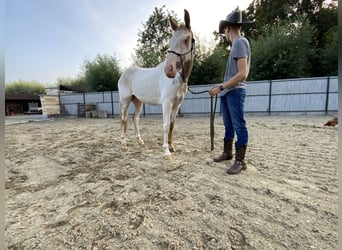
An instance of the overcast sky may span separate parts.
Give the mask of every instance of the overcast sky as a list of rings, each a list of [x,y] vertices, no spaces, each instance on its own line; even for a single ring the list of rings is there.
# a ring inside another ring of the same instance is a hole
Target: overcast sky
[[[167,10],[174,11],[183,22],[184,9],[189,10],[192,29],[203,41],[213,41],[212,32],[218,29],[219,20],[224,19],[238,4],[241,10],[245,10],[253,0],[242,0],[238,1],[220,0],[201,1],[197,0],[147,0],[143,1],[133,0],[20,0],[5,0],[5,78],[7,83],[19,80],[36,81],[50,85],[54,85],[59,77],[76,77],[80,73],[81,65],[85,59],[92,59],[98,54],[114,55],[119,61],[119,65],[124,68],[132,64],[132,56],[137,45],[138,31],[143,29],[142,25],[152,13],[155,7],[165,6]]]

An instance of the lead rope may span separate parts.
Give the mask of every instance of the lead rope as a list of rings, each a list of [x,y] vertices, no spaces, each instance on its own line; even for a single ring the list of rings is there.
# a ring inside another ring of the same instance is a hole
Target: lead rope
[[[215,150],[214,149],[214,121],[216,109],[217,101],[217,94],[215,97],[215,101],[214,103],[214,98],[212,95],[210,98],[210,131],[211,147],[211,151]],[[188,91],[193,94],[200,94],[204,93],[209,92],[208,90],[196,92],[197,91],[192,91],[188,86]]]
[[[211,151],[215,150],[214,149],[214,121],[216,109],[217,99],[217,94],[215,97],[215,101],[213,106],[213,101],[214,97],[212,95],[211,98],[211,103],[210,107],[211,105],[210,120],[210,130],[211,146]]]

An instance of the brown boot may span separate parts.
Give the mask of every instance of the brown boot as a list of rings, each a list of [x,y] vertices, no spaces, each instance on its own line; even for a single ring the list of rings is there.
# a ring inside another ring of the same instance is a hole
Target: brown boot
[[[213,158],[214,162],[220,162],[225,160],[229,160],[233,158],[232,151],[233,139],[230,140],[226,142],[225,140],[224,143],[224,150],[221,155],[220,155],[216,157]]]
[[[247,145],[244,145],[236,149],[236,152],[235,161],[233,165],[225,172],[228,174],[236,174],[240,173],[241,170],[245,170],[247,167],[247,166],[244,160],[245,155],[247,147]]]

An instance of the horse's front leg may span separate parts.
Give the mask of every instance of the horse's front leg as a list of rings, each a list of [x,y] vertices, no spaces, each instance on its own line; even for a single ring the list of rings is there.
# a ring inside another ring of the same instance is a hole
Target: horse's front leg
[[[175,152],[175,148],[172,142],[173,140],[173,132],[174,124],[174,120],[171,119],[173,118],[171,118],[169,130],[168,135],[168,145],[170,152]]]
[[[176,117],[180,107],[180,105],[177,105],[172,108],[170,120],[170,125],[168,135],[168,144],[170,152],[174,152],[176,151],[174,146],[173,143],[173,131]]]
[[[171,109],[170,104],[163,104],[163,143],[164,155],[165,159],[170,159],[172,158],[170,150],[169,151],[168,136],[170,128],[170,119]]]

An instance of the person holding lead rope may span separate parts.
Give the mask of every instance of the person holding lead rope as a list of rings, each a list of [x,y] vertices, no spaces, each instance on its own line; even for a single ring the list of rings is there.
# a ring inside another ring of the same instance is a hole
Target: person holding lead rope
[[[233,155],[232,151],[234,138],[236,132],[237,138],[235,145],[235,163],[227,170],[227,174],[238,174],[242,170],[247,168],[245,157],[248,141],[248,131],[244,115],[244,104],[246,93],[246,80],[249,74],[251,55],[250,45],[247,39],[241,35],[241,26],[245,23],[251,23],[251,21],[246,20],[242,20],[242,12],[237,8],[228,15],[225,20],[220,21],[219,26],[219,33],[224,35],[231,43],[231,49],[228,59],[223,83],[213,86],[209,91],[209,95],[212,96],[220,94],[222,116],[225,129],[224,142],[224,149],[221,155],[214,158],[214,162],[220,162],[232,159]]]

